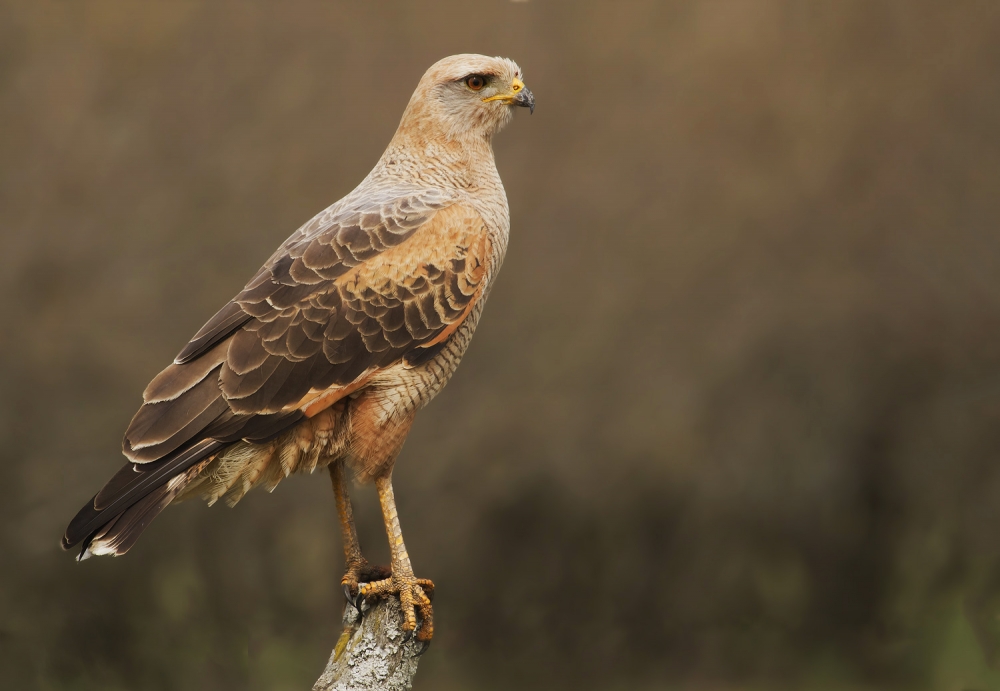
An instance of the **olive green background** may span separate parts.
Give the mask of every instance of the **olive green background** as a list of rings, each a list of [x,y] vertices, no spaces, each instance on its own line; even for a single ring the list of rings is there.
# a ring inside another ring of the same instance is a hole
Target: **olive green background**
[[[128,2],[0,1],[0,478],[0,686],[16,690],[306,689],[319,674],[339,632],[341,552],[327,475],[289,479],[271,495],[256,491],[233,510],[193,503],[167,509],[126,557],[76,563],[56,545],[66,522],[122,462],[119,441],[146,384],[298,225],[357,185],[381,154],[420,75],[435,60],[458,51],[505,55],[519,61],[539,104],[533,117],[522,111],[494,143],[513,218],[510,249],[475,341],[450,387],[420,415],[394,473],[402,524],[417,573],[437,581],[436,639],[421,664],[415,689],[974,690],[1000,688],[1000,421],[1000,4],[920,0],[703,0],[472,2]],[[356,490],[363,544],[375,560],[388,556],[372,488]]]

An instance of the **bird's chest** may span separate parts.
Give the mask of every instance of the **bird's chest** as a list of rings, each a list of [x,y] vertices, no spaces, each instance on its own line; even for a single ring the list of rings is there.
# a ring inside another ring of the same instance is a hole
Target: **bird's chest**
[[[490,249],[485,258],[486,269],[481,293],[469,313],[454,332],[441,344],[432,357],[418,363],[404,361],[385,369],[366,388],[363,395],[378,400],[384,422],[412,413],[430,402],[444,387],[456,371],[471,341],[483,312],[487,298],[501,266],[507,247],[509,225],[505,199],[503,204],[479,210],[483,220],[482,232]]]
[[[426,361],[416,365],[408,365],[404,361],[386,369],[362,394],[368,401],[370,410],[379,411],[375,414],[379,419],[375,424],[380,427],[390,425],[393,421],[413,414],[432,400],[445,386],[454,374],[470,344],[482,313],[485,302],[485,297],[474,306],[470,314],[434,355]]]
[[[494,279],[501,265],[507,249],[510,227],[509,208],[505,192],[499,177],[495,175],[495,179],[491,180],[478,189],[476,195],[470,195],[464,202],[477,211],[483,222],[482,231],[485,235],[491,248],[487,270],[490,283]]]

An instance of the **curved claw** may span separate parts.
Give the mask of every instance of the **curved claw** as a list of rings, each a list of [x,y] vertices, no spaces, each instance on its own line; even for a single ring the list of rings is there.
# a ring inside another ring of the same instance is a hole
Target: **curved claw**
[[[358,602],[359,595],[352,594],[352,589],[349,583],[342,583],[342,586],[346,601],[360,613],[361,611]]]

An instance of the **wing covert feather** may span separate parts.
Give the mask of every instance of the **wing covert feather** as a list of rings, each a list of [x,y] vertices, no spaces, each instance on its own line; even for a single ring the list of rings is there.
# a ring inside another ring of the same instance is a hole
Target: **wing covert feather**
[[[123,448],[131,461],[147,463],[198,439],[264,438],[297,421],[310,403],[339,389],[353,390],[375,371],[403,360],[413,362],[427,360],[425,351],[439,344],[459,325],[483,293],[485,270],[492,248],[482,219],[476,211],[434,190],[356,205],[352,212],[335,206],[313,219],[289,238],[232,302],[217,313],[147,389],[146,399],[126,433]]]

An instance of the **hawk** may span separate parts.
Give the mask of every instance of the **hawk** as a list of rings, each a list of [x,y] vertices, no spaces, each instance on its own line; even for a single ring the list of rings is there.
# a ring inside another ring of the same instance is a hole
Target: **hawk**
[[[342,584],[350,601],[399,594],[406,629],[423,641],[432,638],[432,581],[416,578],[401,533],[391,482],[392,467],[417,414],[448,382],[468,347],[506,250],[510,212],[492,152],[492,136],[510,121],[515,107],[535,108],[518,65],[508,59],[466,54],[441,59],[423,75],[383,156],[358,187],[292,233],[234,299],[217,312],[143,392],[143,402],[124,435],[123,450],[128,462],[72,519],[61,542],[65,550],[82,543],[80,557],[125,554],[153,518],[172,502],[195,496],[232,505],[259,484],[271,490],[289,473],[329,468],[343,535],[346,569]],[[361,553],[346,485],[348,473],[376,487],[392,554],[390,568],[370,566]]]

